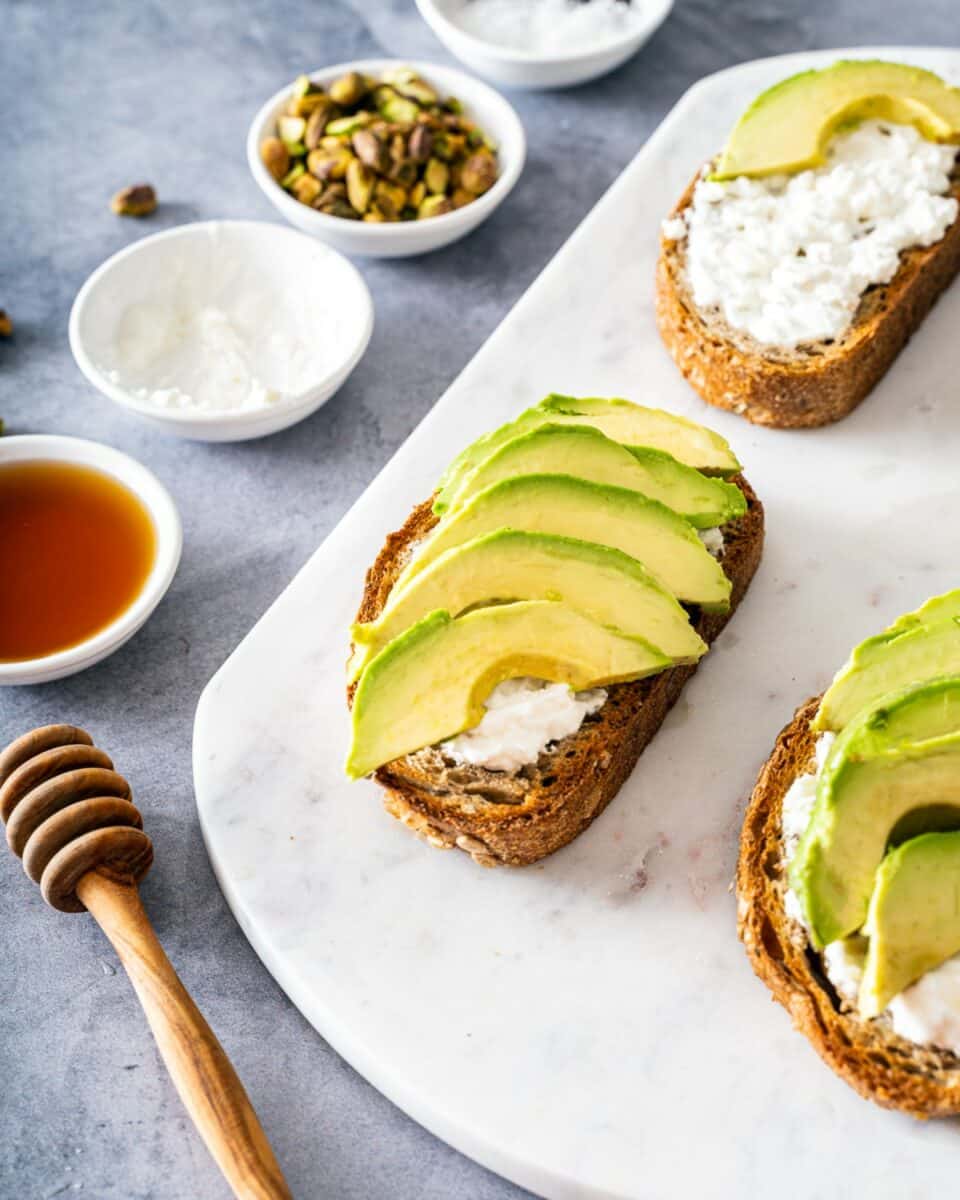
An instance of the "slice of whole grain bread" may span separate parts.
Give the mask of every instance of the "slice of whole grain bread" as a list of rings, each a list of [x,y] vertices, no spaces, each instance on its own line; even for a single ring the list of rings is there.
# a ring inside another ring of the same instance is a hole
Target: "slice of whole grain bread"
[[[822,1059],[858,1093],[884,1107],[901,1110],[920,1118],[960,1114],[960,1058],[949,1051],[917,1045],[896,1035],[884,1015],[866,1022],[842,1002],[824,973],[820,957],[810,946],[804,928],[784,911],[786,883],[781,824],[783,798],[797,776],[814,770],[814,750],[817,736],[809,727],[821,700],[817,696],[801,706],[781,734],[758,779],[744,819],[737,870],[738,932],[757,975],[789,1013],[795,1027],[806,1036]]]
[[[656,276],[656,315],[661,336],[684,377],[707,403],[738,413],[754,423],[784,428],[820,426],[839,420],[853,410],[879,382],[940,295],[960,270],[960,215],[938,242],[927,248],[918,247],[902,253],[900,268],[891,283],[867,289],[850,328],[836,341],[815,343],[791,349],[765,346],[727,324],[718,313],[700,310],[693,300],[686,272],[686,242],[662,236]],[[691,182],[670,215],[678,218],[691,203],[699,173]],[[960,170],[954,169],[950,194],[960,200]]]
[[[464,849],[481,865],[529,865],[576,838],[603,810],[622,785],[697,666],[685,664],[644,680],[608,687],[606,703],[575,732],[544,753],[536,764],[513,773],[454,763],[433,746],[396,760],[375,771],[374,777],[385,790],[384,806],[400,821],[435,847]],[[763,508],[747,482],[741,476],[734,480],[748,499],[747,515],[723,527],[725,544],[720,562],[732,583],[731,610],[724,614],[707,614],[691,609],[694,626],[708,644],[716,638],[740,602],[759,563],[763,542]],[[413,548],[437,523],[430,498],[415,509],[400,530],[390,534],[367,576],[357,622],[376,619]]]

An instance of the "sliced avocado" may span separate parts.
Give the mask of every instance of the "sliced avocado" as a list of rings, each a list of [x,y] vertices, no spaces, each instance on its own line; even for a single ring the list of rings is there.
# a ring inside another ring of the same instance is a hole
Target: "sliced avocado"
[[[628,489],[599,484],[568,475],[527,475],[504,480],[473,496],[464,506],[452,511],[440,522],[424,546],[399,577],[398,586],[405,584],[448,549],[500,528],[508,528],[563,535],[616,548],[636,559],[677,599],[712,610],[727,611],[732,587],[718,562],[712,558],[690,524],[667,507]]]
[[[713,179],[726,180],[742,175],[757,176],[795,172],[824,164],[828,140],[841,127],[869,117],[914,126],[930,141],[960,142],[960,89],[949,86],[934,73],[908,65],[872,60],[843,60],[823,69],[800,72],[762,93],[740,117],[719,160]]]
[[[790,878],[807,917],[814,946],[820,948],[859,929],[865,919],[877,868],[890,842],[933,829],[955,828],[960,822],[960,676],[920,684],[885,698],[882,704],[859,713],[836,739],[821,773],[811,819],[791,865]]]
[[[960,618],[960,588],[927,600],[919,609],[898,618],[884,633],[890,634],[900,632],[922,625],[952,618]]]
[[[512,600],[559,600],[595,621],[630,636],[641,636],[676,662],[696,662],[708,649],[691,625],[686,611],[636,560],[613,548],[555,535],[502,528],[450,549],[411,579],[407,587],[395,588],[377,621],[352,626],[354,653],[350,666],[351,681],[384,646],[429,613],[442,607],[455,616],[469,609]]]
[[[569,474],[597,482],[630,488],[660,502],[686,518],[697,528],[715,527],[746,513],[744,493],[735,485],[705,475],[657,449],[627,449],[592,426],[547,423],[507,441],[464,477],[449,501],[449,508],[460,507],[469,497],[503,479],[525,474]],[[447,511],[446,501],[438,501],[433,508],[438,514]]]
[[[910,839],[886,856],[878,869],[864,929],[869,941],[858,1005],[861,1017],[868,1018],[878,1015],[896,995],[919,978],[960,952],[960,832],[930,833]]]
[[[671,660],[643,641],[600,625],[562,603],[550,601],[530,601],[484,608],[454,619],[446,611],[433,612],[390,643],[365,669],[353,699],[352,742],[346,766],[347,775],[355,779],[398,757],[453,736],[481,721],[487,696],[503,680],[527,675],[569,685],[575,691],[651,675],[671,665]]]
[[[465,449],[447,468],[438,485],[437,512],[449,506],[451,497],[458,489],[464,476],[508,441],[543,424],[568,424],[593,426],[621,445],[662,450],[689,467],[722,475],[739,473],[740,465],[726,441],[709,429],[662,410],[646,408],[622,399],[577,398],[551,394],[535,408],[528,409],[513,421],[479,438]]]
[[[861,711],[877,704],[889,693],[936,678],[960,673],[960,617],[949,617],[926,624],[906,625],[868,639],[858,646],[825,693],[813,723],[814,729],[840,731]]]

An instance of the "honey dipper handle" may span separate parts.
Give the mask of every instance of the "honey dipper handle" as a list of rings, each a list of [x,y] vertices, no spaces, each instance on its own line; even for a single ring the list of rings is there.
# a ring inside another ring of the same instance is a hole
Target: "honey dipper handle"
[[[187,1111],[238,1200],[292,1200],[291,1193],[241,1082],[222,1047],[169,962],[142,907],[136,883],[118,881],[94,869],[83,876],[75,888],[79,897],[111,941],[136,991],[161,1054]]]

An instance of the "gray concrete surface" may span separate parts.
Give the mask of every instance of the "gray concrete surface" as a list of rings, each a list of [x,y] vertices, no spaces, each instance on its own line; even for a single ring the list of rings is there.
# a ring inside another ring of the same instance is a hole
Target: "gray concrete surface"
[[[408,0],[241,0],[100,2],[6,0],[0,7],[0,93],[5,129],[0,144],[0,301],[16,322],[15,340],[0,344],[0,410],[10,433],[53,432],[101,439],[148,463],[170,487],[183,513],[186,549],[170,594],[144,630],[112,659],[69,681],[0,693],[0,735],[3,741],[37,724],[63,719],[87,726],[133,782],[158,859],[142,893],[168,953],[221,1038],[249,1089],[298,1199],[504,1200],[524,1194],[432,1138],[358,1077],[301,1018],[265,971],[234,923],[211,872],[199,833],[192,791],[189,743],[196,699],[208,679],[464,365],[689,84],[709,72],[749,58],[798,49],[863,44],[956,42],[956,0],[932,0],[905,8],[894,0],[678,0],[673,15],[640,56],[611,77],[577,91],[513,96],[530,138],[528,168],[510,200],[470,239],[430,257],[392,264],[361,264],[377,304],[377,328],[364,362],[333,402],[300,426],[257,443],[217,447],[171,441],[142,427],[91,390],[73,364],[66,337],[69,306],[84,277],[105,257],[144,234],[190,220],[220,216],[275,219],[244,165],[244,132],[259,103],[300,70],[354,57],[390,54],[449,61]],[[55,915],[5,850],[0,857],[0,1197],[33,1200],[77,1195],[100,1200],[215,1200],[229,1195],[168,1083],[117,958],[88,917]],[[106,207],[114,189],[141,178],[155,182],[164,206],[146,222],[120,221]]]

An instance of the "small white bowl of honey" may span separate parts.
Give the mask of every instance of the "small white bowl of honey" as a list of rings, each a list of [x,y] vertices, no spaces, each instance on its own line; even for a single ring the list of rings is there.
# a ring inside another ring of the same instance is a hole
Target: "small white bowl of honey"
[[[181,521],[169,492],[147,468],[121,452],[98,443],[72,437],[29,435],[0,438],[0,681],[0,685],[42,683],[78,672],[110,655],[138,631],[166,593],[179,563],[182,543]]]

